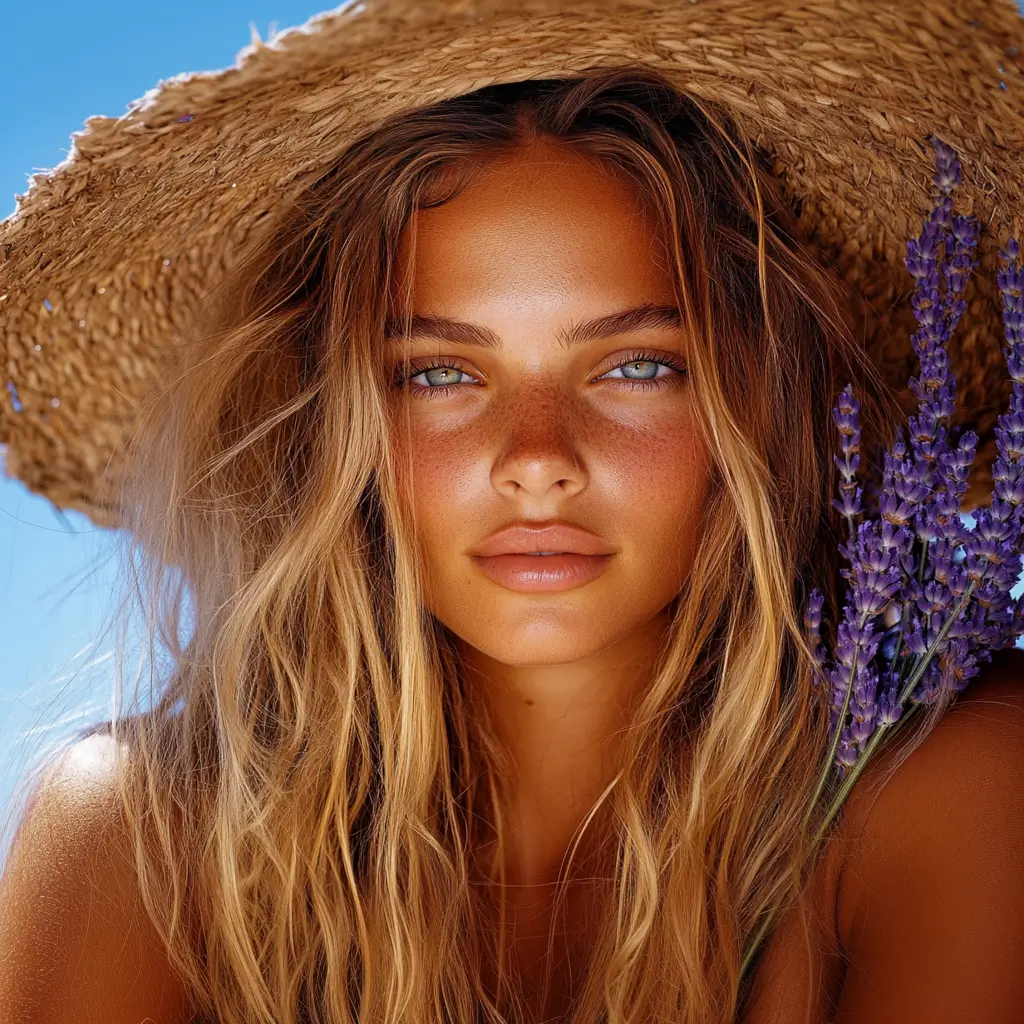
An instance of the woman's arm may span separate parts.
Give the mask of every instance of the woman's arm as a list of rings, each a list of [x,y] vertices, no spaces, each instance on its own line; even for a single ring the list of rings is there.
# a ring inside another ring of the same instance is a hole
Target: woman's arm
[[[120,821],[112,784],[113,748],[110,738],[97,736],[78,742],[38,786],[16,837],[0,885],[0,1019],[7,1024],[136,1024],[186,1024],[191,1015],[185,992],[171,971],[164,950],[141,904],[127,838]]]
[[[834,1024],[975,1024],[1024,1024],[1024,651],[1000,651],[875,797],[869,787],[860,794],[862,828],[839,882],[837,922],[841,946],[848,959]]]

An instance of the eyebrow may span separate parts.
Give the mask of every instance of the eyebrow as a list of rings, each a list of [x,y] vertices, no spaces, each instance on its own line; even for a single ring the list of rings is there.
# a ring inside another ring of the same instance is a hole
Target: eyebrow
[[[646,303],[600,317],[575,323],[557,333],[557,341],[565,348],[591,341],[647,329],[669,329],[681,327],[682,317],[679,307]],[[501,348],[501,338],[488,328],[438,315],[414,315],[409,319],[407,330],[400,318],[389,318],[385,325],[384,340],[402,340],[411,341],[424,338],[433,338],[490,349]]]

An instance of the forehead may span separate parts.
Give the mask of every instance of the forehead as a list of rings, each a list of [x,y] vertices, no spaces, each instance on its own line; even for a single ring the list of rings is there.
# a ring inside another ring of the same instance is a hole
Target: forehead
[[[654,218],[630,179],[590,157],[558,146],[537,143],[486,164],[456,196],[441,205],[415,211],[402,234],[392,294],[410,287],[414,311],[448,312],[469,306],[517,304],[539,310],[547,304],[563,305],[568,298],[616,309],[641,302],[672,302],[673,282]]]

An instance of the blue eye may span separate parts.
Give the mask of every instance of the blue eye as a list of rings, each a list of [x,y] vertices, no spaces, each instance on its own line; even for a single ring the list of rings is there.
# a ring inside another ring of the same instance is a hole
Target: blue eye
[[[431,374],[443,373],[448,379],[439,380],[435,379],[433,383],[437,386],[428,386],[424,390],[445,390],[463,382],[450,379],[456,375],[469,376],[465,371],[458,367],[437,365],[418,371],[414,376],[422,376],[426,377]]]
[[[638,359],[634,358],[613,368],[598,379],[604,379],[616,370],[628,371],[632,372],[642,367],[653,369],[654,373],[644,376],[632,377],[628,376],[610,379],[624,379],[639,382],[662,379],[657,374],[657,367],[670,365],[660,360],[650,359]]]
[[[597,381],[625,382],[630,390],[647,390],[675,384],[687,374],[683,364],[667,356],[646,352],[633,352],[627,358],[598,377]],[[477,380],[460,366],[456,358],[442,363],[425,361],[412,361],[408,376],[397,375],[393,382],[395,388],[405,388],[415,395],[425,397],[435,397],[442,396],[463,385],[462,381],[451,380],[455,375],[466,376]],[[416,377],[428,378],[437,371],[444,371],[442,380],[423,385],[410,383]],[[656,369],[660,366],[666,367],[675,372],[658,375]],[[617,370],[623,371],[624,376],[616,377],[608,376]],[[638,372],[647,376],[628,376]]]

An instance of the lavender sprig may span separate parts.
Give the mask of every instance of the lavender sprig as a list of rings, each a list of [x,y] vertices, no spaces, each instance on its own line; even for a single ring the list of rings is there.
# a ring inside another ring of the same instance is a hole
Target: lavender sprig
[[[827,688],[832,742],[804,821],[805,828],[833,773],[840,782],[805,855],[812,857],[864,767],[887,734],[919,707],[961,693],[995,649],[1014,645],[1024,631],[1024,595],[1014,601],[1009,594],[1020,572],[1024,497],[1024,271],[1019,267],[1020,245],[1013,237],[1000,253],[999,287],[1002,299],[1007,366],[1013,383],[1009,411],[998,418],[991,504],[976,511],[974,529],[968,529],[959,515],[979,437],[971,429],[950,440],[957,388],[946,347],[966,309],[963,293],[975,266],[979,227],[976,217],[952,214],[952,193],[963,177],[955,151],[933,136],[938,200],[918,237],[907,242],[906,265],[915,282],[912,304],[918,327],[911,339],[922,370],[909,380],[920,405],[908,422],[908,440],[900,429],[890,451],[885,453],[881,487],[868,480],[875,515],[862,519],[864,491],[857,482],[860,453],[859,405],[849,384],[841,393],[832,414],[840,435],[839,497],[832,505],[847,519],[847,543],[838,549],[850,566],[840,571],[847,584],[833,658],[826,658],[820,635],[823,595],[815,588],[808,597],[804,620],[813,655],[815,684]],[[745,973],[775,917],[769,913],[748,945],[741,969]]]

